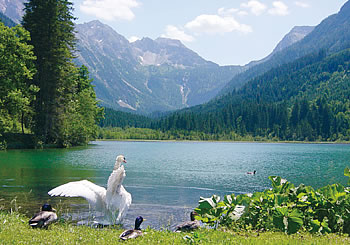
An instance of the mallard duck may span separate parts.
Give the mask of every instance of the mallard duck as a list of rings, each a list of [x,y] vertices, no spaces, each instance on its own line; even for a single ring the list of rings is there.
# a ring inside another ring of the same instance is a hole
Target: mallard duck
[[[41,211],[34,215],[29,221],[29,225],[33,228],[45,228],[47,229],[49,225],[57,220],[56,210],[52,208],[53,207],[49,204],[44,204],[41,209]]]
[[[196,229],[198,229],[200,226],[200,222],[194,218],[198,215],[197,212],[193,211],[190,213],[190,217],[191,221],[187,221],[178,225],[177,225],[175,230],[176,232],[185,231],[190,231]]]
[[[135,238],[139,236],[142,236],[142,232],[140,228],[141,223],[144,221],[143,217],[139,216],[135,219],[135,228],[133,229],[127,230],[122,233],[119,237],[120,239],[125,240]]]
[[[116,162],[113,170],[109,177],[107,185],[107,190],[103,187],[97,185],[87,180],[76,181],[67,183],[57,187],[49,191],[48,194],[52,196],[79,197],[85,198],[89,203],[91,208],[103,214],[103,220],[95,221],[100,224],[108,225],[120,223],[124,217],[131,204],[132,200],[131,194],[126,191],[122,184],[123,181],[126,175],[124,167],[121,163],[126,163],[126,159],[123,155],[119,155],[116,159]]]
[[[255,175],[256,174],[256,170],[252,171],[254,172],[247,172],[248,175]]]

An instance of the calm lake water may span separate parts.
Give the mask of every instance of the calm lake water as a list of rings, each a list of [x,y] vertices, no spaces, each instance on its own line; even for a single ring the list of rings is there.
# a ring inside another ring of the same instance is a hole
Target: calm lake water
[[[125,227],[130,227],[133,223],[136,216],[141,215],[148,220],[141,227],[151,226],[155,228],[172,227],[178,222],[189,219],[189,213],[197,204],[200,196],[208,197],[214,194],[223,195],[231,193],[237,194],[260,191],[270,187],[268,176],[277,175],[285,178],[297,185],[303,183],[317,188],[329,184],[337,182],[345,184],[347,180],[343,175],[344,168],[350,165],[350,145],[334,144],[287,144],[253,143],[183,142],[126,142],[107,141],[93,142],[88,147],[69,149],[29,150],[12,150],[0,153],[0,207],[11,208],[21,206],[20,211],[30,216],[37,211],[44,202],[49,202],[65,211],[65,216],[77,220],[84,219],[89,213],[88,206],[84,199],[72,198],[51,197],[46,194],[49,190],[59,185],[72,181],[87,179],[99,185],[106,187],[107,180],[113,168],[116,156],[123,153],[129,161],[125,165],[127,175],[124,181],[125,188],[132,194],[133,202],[125,221]],[[247,175],[246,171],[257,170],[257,174],[253,176]]]

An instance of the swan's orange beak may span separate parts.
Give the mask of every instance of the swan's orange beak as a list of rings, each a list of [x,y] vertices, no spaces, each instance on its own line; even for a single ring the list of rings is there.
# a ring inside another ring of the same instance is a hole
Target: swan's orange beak
[[[126,163],[128,162],[124,159],[123,162]]]

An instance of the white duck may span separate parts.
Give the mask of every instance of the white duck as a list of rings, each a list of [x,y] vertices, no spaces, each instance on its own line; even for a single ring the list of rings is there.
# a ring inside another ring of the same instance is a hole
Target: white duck
[[[123,155],[119,155],[116,159],[116,162],[113,170],[108,180],[107,186],[107,190],[103,187],[97,185],[87,180],[76,181],[67,183],[57,187],[47,193],[52,196],[77,197],[84,197],[89,203],[90,207],[97,211],[102,213],[104,217],[103,220],[98,222],[98,223],[106,225],[120,223],[124,217],[131,204],[132,200],[131,194],[126,191],[122,184],[123,180],[126,176],[124,167],[121,163],[126,163],[126,159]]]

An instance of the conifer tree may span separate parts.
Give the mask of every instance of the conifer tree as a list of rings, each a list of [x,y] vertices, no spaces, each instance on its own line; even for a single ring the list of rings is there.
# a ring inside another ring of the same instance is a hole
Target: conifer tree
[[[41,138],[44,143],[57,143],[63,122],[62,121],[67,94],[71,93],[74,86],[70,71],[74,66],[72,62],[73,54],[75,47],[75,42],[74,27],[72,11],[72,3],[67,0],[29,0],[25,5],[25,14],[23,18],[23,26],[30,32],[31,38],[31,43],[34,47],[34,53],[37,58],[36,63],[37,72],[33,80],[34,85],[38,86],[40,90],[38,93],[35,107],[36,111],[35,126],[34,130],[35,134]]]

